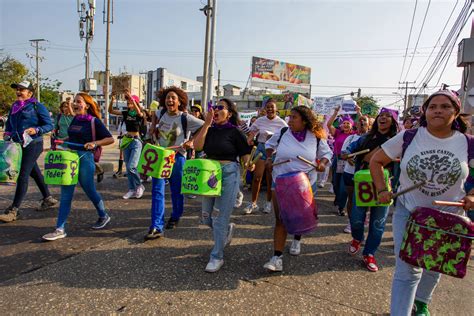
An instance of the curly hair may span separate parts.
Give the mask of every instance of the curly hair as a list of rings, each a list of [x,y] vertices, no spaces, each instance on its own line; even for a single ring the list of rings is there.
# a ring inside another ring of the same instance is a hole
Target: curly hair
[[[81,96],[84,100],[87,105],[89,105],[89,107],[87,111],[88,113],[89,114],[99,119],[101,119],[101,114],[99,108],[99,107],[93,97],[88,94],[83,92],[80,92],[75,95],[77,96]]]
[[[158,92],[159,104],[164,106],[165,110],[166,108],[166,98],[169,92],[173,92],[177,94],[179,102],[180,103],[178,107],[179,111],[185,112],[187,107],[188,102],[188,98],[187,93],[183,90],[175,86],[171,86],[169,87],[163,88]]]
[[[317,119],[315,115],[311,109],[305,106],[296,106],[291,109],[291,111],[297,112],[301,117],[306,128],[308,130],[314,134],[314,136],[320,139],[326,139],[327,135],[322,125]]]

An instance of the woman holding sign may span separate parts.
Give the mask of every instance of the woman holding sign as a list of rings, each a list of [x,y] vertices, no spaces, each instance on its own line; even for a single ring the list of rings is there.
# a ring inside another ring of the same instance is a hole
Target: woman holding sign
[[[382,145],[382,149],[374,155],[370,163],[370,168],[378,195],[379,202],[386,203],[391,200],[392,194],[383,182],[382,167],[401,156],[400,191],[426,179],[427,184],[398,197],[393,218],[393,234],[396,262],[392,285],[391,308],[391,315],[397,316],[410,314],[415,303],[416,315],[429,315],[427,304],[431,301],[433,292],[440,279],[440,274],[433,271],[427,271],[409,264],[399,258],[399,254],[408,218],[412,210],[418,207],[424,207],[431,208],[433,200],[463,201],[465,210],[474,209],[474,189],[465,194],[464,185],[469,174],[468,157],[469,141],[465,134],[466,126],[459,116],[461,105],[460,100],[456,94],[448,90],[441,90],[431,95],[422,106],[423,113],[420,119],[420,126],[409,142],[407,136],[415,131],[406,130]],[[459,210],[455,207],[440,207],[443,211],[455,213]]]
[[[121,115],[126,128],[126,133],[121,140],[120,147],[123,151],[128,181],[128,192],[122,197],[125,199],[135,198],[140,199],[143,195],[145,188],[141,183],[139,174],[137,168],[142,148],[142,143],[140,139],[140,127],[142,126],[144,119],[144,114],[140,109],[138,96],[132,95],[127,91],[125,94],[125,98],[127,102],[127,108],[125,111],[113,110],[113,104],[115,100],[115,96],[113,94],[109,105],[108,112],[114,115]]]
[[[300,171],[306,173],[309,179],[313,192],[316,192],[316,187],[317,171],[324,171],[327,165],[330,165],[330,161],[332,157],[332,152],[326,140],[326,134],[322,126],[317,120],[313,112],[308,107],[302,106],[292,107],[289,123],[289,128],[284,128],[274,134],[265,144],[267,157],[266,164],[271,171],[274,183],[279,176]],[[285,245],[287,234],[287,230],[280,217],[280,208],[275,191],[273,191],[273,205],[276,222],[274,230],[274,254],[269,261],[263,267],[270,271],[282,271],[283,267],[282,260],[282,256]],[[295,255],[300,255],[300,240],[301,236],[296,235],[290,248],[290,254]],[[313,164],[316,160],[320,160],[316,169],[311,165],[297,158],[298,156],[303,157],[309,162]],[[276,150],[276,154],[274,162],[272,162],[272,156]],[[292,185],[300,187],[299,182]],[[294,212],[299,212],[301,209],[295,209]],[[284,199],[287,197],[279,197]]]
[[[223,257],[223,252],[226,245],[230,244],[234,229],[234,224],[230,222],[230,218],[239,189],[240,177],[240,167],[237,161],[238,157],[249,165],[248,161],[251,150],[247,143],[244,134],[238,129],[238,114],[235,106],[233,102],[227,99],[221,99],[216,106],[212,107],[206,117],[206,121],[194,141],[195,150],[204,150],[208,159],[219,161],[222,171],[222,189],[220,197],[203,197],[202,206],[202,222],[212,228],[214,240],[214,246],[211,252],[210,260],[205,269],[206,272],[216,272],[221,268],[224,262]]]
[[[277,131],[284,127],[288,126],[284,120],[277,116],[277,108],[276,101],[272,99],[268,99],[265,105],[265,109],[266,115],[259,118],[251,125],[249,134],[247,140],[249,145],[253,146],[255,136],[258,134],[257,154],[262,153],[261,160],[257,161],[252,183],[252,201],[248,206],[244,208],[244,214],[250,214],[254,211],[258,210],[257,202],[263,175],[265,172],[265,162],[266,158],[265,149],[265,142]],[[266,205],[262,208],[264,213],[270,213],[272,206],[271,199],[272,195],[271,190],[271,177],[270,172],[268,169],[266,173],[267,187]]]
[[[376,194],[370,190],[372,187],[365,182],[355,183],[355,192],[362,194],[368,193],[374,201],[364,201],[367,202],[373,202],[374,206],[361,206],[357,205],[357,201],[362,199],[354,193],[353,198],[353,205],[350,218],[352,240],[348,250],[351,255],[357,254],[361,248],[361,244],[364,239],[364,224],[367,213],[370,207],[370,216],[368,234],[363,253],[363,259],[368,271],[375,272],[379,270],[374,256],[380,244],[384,231],[386,220],[388,213],[388,206],[376,206]],[[369,150],[367,152],[357,155],[355,159],[355,172],[368,168],[370,159],[380,146],[396,135],[398,131],[397,114],[393,109],[382,108],[375,120],[370,131],[348,146],[347,150],[343,152],[342,159],[346,159],[349,154]]]
[[[13,203],[7,207],[4,213],[0,215],[0,222],[11,222],[16,220],[18,216],[20,206],[28,190],[28,183],[30,175],[34,179],[43,197],[41,205],[37,210],[44,211],[56,205],[58,201],[52,197],[47,186],[44,182],[43,176],[38,166],[37,161],[43,150],[43,135],[53,129],[53,124],[47,109],[33,97],[34,93],[33,85],[28,81],[12,84],[11,88],[15,89],[17,99],[13,104],[8,115],[4,136],[4,140],[14,142],[15,148],[22,152],[21,166],[19,171]],[[17,144],[23,144],[19,147]]]
[[[91,96],[85,93],[78,93],[74,100],[73,110],[75,115],[68,129],[68,147],[73,150],[76,150],[80,158],[79,165],[79,182],[82,188],[95,207],[99,217],[97,221],[92,227],[94,229],[103,229],[110,221],[110,217],[106,211],[103,199],[96,189],[94,179],[95,167],[93,151],[99,147],[109,145],[114,143],[114,139],[101,120],[101,117],[98,105]],[[70,210],[75,189],[75,185],[63,185],[61,188],[61,194],[59,212],[55,231],[42,237],[44,240],[51,241],[66,237],[65,226]]]
[[[174,229],[177,225],[183,213],[184,203],[184,198],[181,192],[181,185],[183,173],[183,169],[186,158],[186,149],[192,147],[192,140],[189,140],[190,136],[195,133],[201,127],[204,122],[185,112],[188,102],[188,96],[182,89],[172,86],[159,91],[158,95],[160,104],[166,107],[162,110],[160,109],[156,111],[156,118],[159,120],[154,131],[157,135],[159,145],[163,147],[172,147],[176,148],[175,162],[169,179],[172,202],[172,213],[166,225],[166,229]],[[148,233],[145,237],[145,240],[157,239],[161,237],[164,225],[165,205],[165,179],[159,178],[152,178],[152,185],[151,225]]]

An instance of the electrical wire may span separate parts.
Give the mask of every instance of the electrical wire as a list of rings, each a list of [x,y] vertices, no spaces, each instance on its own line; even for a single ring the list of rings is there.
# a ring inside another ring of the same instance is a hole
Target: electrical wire
[[[427,15],[428,14],[431,2],[431,0],[429,0],[425,13],[422,24],[420,30],[415,46],[410,63],[408,67],[407,73],[406,73],[404,81],[406,82],[408,75],[411,69],[411,68],[417,49],[424,27]]]
[[[399,82],[401,81],[401,78],[403,74],[405,66],[407,54],[408,54],[408,50],[410,42],[413,26],[416,12],[417,4],[417,0],[416,0],[412,18],[408,39],[406,48],[403,63],[402,70],[401,70]]]
[[[45,76],[49,76],[57,74],[71,70],[75,68],[77,68],[84,65],[86,63],[82,62],[81,63],[64,69],[51,73],[45,75]]]

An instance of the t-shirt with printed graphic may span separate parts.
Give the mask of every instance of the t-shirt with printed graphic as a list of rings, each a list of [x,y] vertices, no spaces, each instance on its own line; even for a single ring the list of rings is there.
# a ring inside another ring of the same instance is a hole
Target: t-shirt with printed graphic
[[[270,120],[267,116],[262,116],[255,121],[250,128],[250,132],[258,132],[258,136],[257,141],[260,143],[265,143],[270,135],[271,136],[284,127],[287,127],[288,125],[284,120],[277,116]]]
[[[161,117],[157,126],[159,133],[159,145],[163,147],[176,146],[182,145],[187,135],[184,135],[182,126],[181,122],[181,118],[182,112],[178,112],[178,114],[171,116],[166,111]],[[194,134],[205,122],[193,116],[188,114],[186,116],[187,122],[186,133]],[[183,148],[179,148],[179,153],[185,156],[186,152]]]
[[[429,133],[426,128],[421,126],[405,152],[400,165],[401,170],[399,191],[422,181],[427,181],[424,185],[419,188],[400,196],[398,199],[407,209],[412,210],[418,206],[425,207],[432,207],[432,201],[437,200],[456,201],[460,200],[465,196],[464,185],[469,172],[468,165],[468,159],[467,142],[466,137],[461,133],[455,130],[453,135],[447,138],[438,138]],[[405,130],[386,142],[381,146],[384,151],[390,158],[395,159],[401,156],[402,152],[403,140]],[[440,209],[447,211],[458,211],[450,207],[444,207]]]

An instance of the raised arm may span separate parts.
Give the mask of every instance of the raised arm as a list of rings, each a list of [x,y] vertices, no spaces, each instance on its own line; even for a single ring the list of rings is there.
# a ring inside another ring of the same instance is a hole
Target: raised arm
[[[338,114],[340,108],[339,106],[334,109],[334,112],[327,122],[327,128],[328,128],[331,135],[334,136],[336,132],[336,130],[333,124]]]

